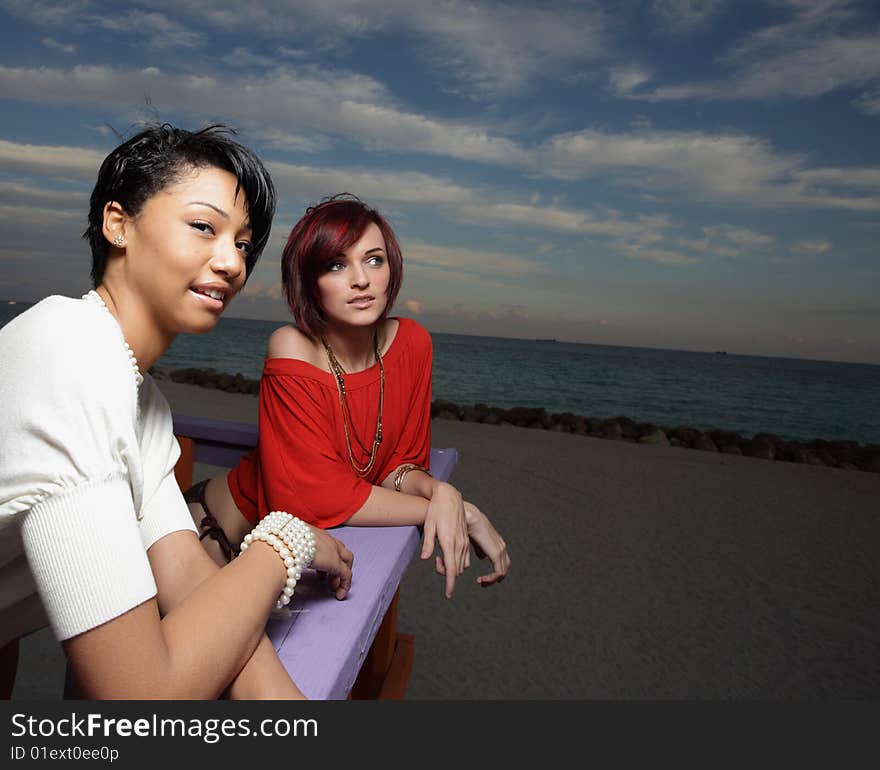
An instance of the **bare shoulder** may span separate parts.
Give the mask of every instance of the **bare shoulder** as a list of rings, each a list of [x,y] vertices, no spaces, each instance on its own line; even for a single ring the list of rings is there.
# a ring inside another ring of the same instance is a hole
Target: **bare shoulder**
[[[316,364],[319,357],[316,345],[313,341],[292,324],[288,324],[274,331],[270,337],[268,343],[267,358],[288,358],[305,361],[309,363]]]

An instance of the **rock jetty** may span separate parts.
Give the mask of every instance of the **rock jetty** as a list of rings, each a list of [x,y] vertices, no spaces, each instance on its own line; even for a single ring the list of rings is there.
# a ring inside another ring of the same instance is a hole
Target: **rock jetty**
[[[603,418],[578,415],[569,412],[551,413],[542,408],[516,407],[505,409],[484,404],[460,405],[438,398],[431,405],[431,418],[532,428],[656,446],[668,446],[836,468],[880,473],[880,444],[859,444],[855,441],[817,439],[807,442],[789,441],[770,433],[758,433],[751,437],[720,429],[703,431],[687,426],[670,427],[635,421],[625,416]],[[212,369],[191,368],[172,370],[155,367],[150,371],[153,378],[217,389],[231,393],[258,396],[259,380],[248,379],[240,374],[219,373]]]

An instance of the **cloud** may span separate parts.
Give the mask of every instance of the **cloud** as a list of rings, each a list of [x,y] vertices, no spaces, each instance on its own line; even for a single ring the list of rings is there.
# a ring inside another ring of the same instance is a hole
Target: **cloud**
[[[689,33],[706,25],[720,5],[720,0],[654,0],[651,9],[656,16],[660,18],[666,28],[677,34]]]
[[[749,228],[726,225],[713,225],[704,227],[703,230],[706,234],[712,237],[720,238],[744,248],[766,248],[773,244],[775,240],[773,236],[758,232]]]
[[[820,255],[825,254],[831,250],[832,244],[826,240],[803,240],[795,243],[789,248],[792,252],[801,254]]]
[[[0,97],[36,103],[90,105],[116,111],[125,108],[119,94],[148,95],[152,104],[161,110],[210,117],[219,115],[259,132],[267,126],[275,126],[274,141],[281,143],[289,125],[297,126],[296,137],[311,132],[350,139],[368,149],[438,155],[490,163],[522,165],[525,161],[524,150],[513,141],[493,134],[478,125],[435,118],[397,107],[383,85],[373,78],[355,73],[304,68],[282,67],[259,78],[166,73],[153,66],[138,70],[92,65],[68,69],[0,67]]]
[[[315,152],[328,149],[336,138],[352,141],[366,149],[401,153],[428,154],[512,168],[559,179],[578,180],[600,175],[611,182],[651,192],[687,190],[695,200],[805,206],[872,211],[880,209],[880,197],[861,180],[876,173],[873,169],[810,170],[804,154],[779,152],[767,140],[746,134],[642,129],[621,134],[589,129],[559,134],[532,148],[471,123],[435,118],[397,107],[381,83],[367,76],[347,72],[283,67],[261,78],[166,74],[153,67],[133,71],[102,66],[77,66],[69,69],[0,67],[0,97],[52,104],[88,104],[112,110],[120,109],[119,93],[147,94],[158,108],[209,117],[221,114],[248,127],[275,147]],[[817,184],[835,172],[839,189],[829,192]],[[286,127],[298,126],[295,134]]]
[[[695,131],[658,131],[649,129],[616,134],[587,130],[553,136],[535,153],[539,167],[546,176],[574,180],[601,175],[617,184],[652,191],[667,191],[680,198],[684,190],[692,201],[735,202],[751,205],[797,206],[872,211],[880,210],[880,187],[877,182],[878,170],[874,167],[807,169],[807,155],[779,152],[767,140],[745,134],[713,134]]]
[[[732,69],[730,77],[709,81],[697,81],[661,86],[652,90],[631,93],[633,98],[661,101],[686,99],[717,100],[815,99],[838,89],[876,86],[880,80],[880,32],[876,28],[876,22],[865,16],[857,4],[844,0],[827,0],[821,3],[798,0],[778,0],[775,4],[790,14],[784,22],[763,27],[750,34],[720,58],[720,63]],[[856,102],[859,108],[870,112],[874,105],[873,97],[868,96]]]
[[[616,170],[621,172],[621,179],[642,187],[659,189],[672,187],[689,189],[720,198],[743,198],[788,176],[806,161],[802,155],[777,153],[765,140],[744,134],[714,134],[680,131],[636,131],[629,133],[613,134],[592,129],[556,135],[540,149],[541,166],[547,174],[560,178],[576,179]]]
[[[340,192],[351,192],[366,201],[388,201],[410,203],[426,206],[465,203],[475,198],[478,191],[458,184],[448,179],[419,172],[395,172],[358,167],[317,167],[268,161],[267,166],[281,195],[305,200],[311,203]]]
[[[96,24],[114,33],[126,33],[144,37],[151,47],[160,49],[180,47],[185,48],[193,48],[201,46],[204,42],[205,37],[202,33],[193,31],[188,24],[177,21],[162,13],[133,9],[119,15],[103,13],[97,17]]]
[[[108,30],[118,38],[130,36],[145,39],[149,46],[157,49],[198,47],[204,43],[204,34],[193,30],[191,25],[176,20],[161,12],[132,9],[120,12],[117,7],[108,8],[106,4],[85,0],[67,2],[4,0],[2,6],[8,13],[26,20],[38,28],[62,28],[69,31],[84,32],[96,29]],[[50,38],[44,38],[43,43],[68,53],[74,52],[59,44]],[[170,10],[177,11],[180,7],[171,5]]]
[[[65,44],[58,41],[51,37],[44,37],[41,42],[48,48],[70,55],[76,54],[77,50],[77,46],[73,44]]]
[[[614,214],[601,219],[589,210],[511,202],[471,204],[458,210],[459,219],[477,224],[490,224],[526,227],[578,235],[609,237],[631,236],[668,226],[668,221],[663,217],[640,217],[636,219],[627,219]]]
[[[651,238],[624,242],[618,242],[614,245],[617,252],[630,259],[657,263],[663,265],[676,266],[696,264],[700,261],[691,255],[669,248],[654,245]]]
[[[512,254],[435,245],[415,240],[403,239],[402,247],[407,267],[411,266],[431,268],[462,274],[471,274],[503,279],[517,279],[544,272],[546,267],[540,262]]]
[[[432,60],[470,86],[478,94],[498,96],[520,93],[539,79],[597,59],[606,51],[606,21],[602,12],[590,4],[512,5],[498,3],[481,5],[456,2],[405,3],[406,11],[396,20],[433,44]]]
[[[79,147],[22,144],[0,139],[0,170],[38,174],[53,178],[67,178],[94,183],[97,171],[106,153]]]
[[[258,0],[248,3],[248,25],[266,35],[297,43],[296,54],[307,48],[322,50],[343,46],[349,40],[395,36],[409,41],[416,55],[426,58],[442,72],[450,74],[472,93],[484,96],[510,95],[531,87],[537,80],[597,59],[607,50],[607,19],[596,3],[558,2],[545,6],[540,4],[476,3],[447,0],[425,3],[408,0],[338,0],[330,4],[321,0],[299,0],[294,13],[283,0]],[[183,6],[170,0],[154,0],[152,6],[190,17],[211,28],[237,33],[241,26],[241,14],[215,0],[191,0]]]
[[[42,206],[55,209],[69,209],[74,210],[84,218],[88,207],[89,199],[89,193],[83,192],[54,190],[43,187],[36,187],[25,184],[0,180],[0,203],[13,206]]]
[[[880,115],[880,88],[862,94],[854,101],[854,105],[861,111],[869,115]]]
[[[623,96],[629,94],[640,86],[651,80],[652,74],[643,68],[638,66],[627,65],[625,66],[615,66],[610,68],[608,73],[609,83],[613,91],[617,94]]]

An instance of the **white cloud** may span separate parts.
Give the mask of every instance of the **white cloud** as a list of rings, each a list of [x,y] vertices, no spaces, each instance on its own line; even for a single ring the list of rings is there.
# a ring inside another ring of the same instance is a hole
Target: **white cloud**
[[[556,2],[551,5],[492,2],[471,3],[458,0],[438,0],[430,3],[405,0],[299,0],[294,13],[283,0],[256,0],[248,3],[247,23],[262,34],[294,42],[299,47],[326,49],[343,45],[346,40],[395,35],[410,39],[414,50],[479,94],[494,95],[516,93],[534,83],[537,79],[598,58],[607,48],[607,19],[595,2]],[[241,30],[242,17],[231,4],[210,0],[191,0],[183,6],[169,0],[152,0],[153,7],[186,14],[204,24],[230,32]]]
[[[191,24],[180,22],[161,12],[138,9],[121,10],[117,7],[86,0],[67,2],[3,0],[2,7],[9,13],[26,20],[39,28],[59,28],[81,32],[96,28],[107,30],[120,38],[127,37],[144,38],[150,47],[160,49],[177,47],[190,48],[200,46],[204,41],[203,33],[194,31]],[[43,40],[44,44],[72,53],[59,44],[47,43],[48,38]],[[178,6],[170,6],[172,11],[180,10]]]
[[[866,114],[871,115],[880,115],[880,88],[863,93],[854,101],[854,105],[860,110]]]
[[[675,266],[696,264],[699,260],[692,256],[669,248],[665,248],[640,240],[626,242],[619,242],[615,244],[617,252],[630,259],[652,262],[665,265]]]
[[[678,197],[685,193],[692,202],[733,202],[749,205],[767,205],[846,209],[857,211],[880,211],[880,189],[877,185],[877,168],[808,169],[806,155],[778,152],[767,140],[744,134],[710,134],[702,132],[637,131],[626,134],[613,134],[587,130],[554,136],[534,153],[540,160],[537,166],[544,174],[564,179],[575,180],[601,175],[614,182],[650,191],[667,191]],[[834,189],[827,183],[834,180]]]
[[[135,106],[120,99],[120,94],[136,94],[138,103],[145,93],[158,109],[203,116],[221,115],[259,132],[267,126],[276,126],[276,140],[281,141],[288,126],[297,126],[296,137],[310,131],[350,139],[370,149],[443,155],[465,160],[517,165],[525,162],[524,150],[511,140],[491,134],[487,129],[468,123],[438,119],[397,107],[382,84],[370,77],[350,72],[320,70],[315,68],[280,68],[258,79],[189,74],[181,75],[164,73],[153,67],[137,70],[97,66],[77,66],[70,69],[0,67],[0,97],[38,103],[96,105],[115,111]]]
[[[723,239],[740,247],[752,249],[757,248],[766,248],[773,244],[776,239],[772,236],[749,228],[726,225],[713,225],[702,228],[705,234],[711,237]]]
[[[89,193],[83,192],[54,190],[20,183],[0,180],[0,203],[12,206],[42,206],[55,209],[74,209],[84,220],[89,201]]]
[[[880,167],[844,168],[818,168],[801,170],[797,175],[798,180],[817,190],[861,190],[873,194],[880,194]]]
[[[592,4],[515,5],[450,2],[407,3],[408,13],[400,20],[437,46],[433,58],[466,82],[470,82],[477,92],[493,95],[502,95],[520,92],[539,78],[597,58],[606,51],[606,23],[603,14]]]
[[[74,55],[77,51],[77,46],[73,44],[66,44],[58,41],[51,37],[44,37],[41,42],[47,47],[51,49],[56,50],[69,55]]]
[[[156,12],[146,12],[136,8],[119,15],[112,13],[100,13],[95,20],[97,25],[112,32],[129,34],[146,38],[151,47],[161,49],[177,47],[190,48],[198,47],[203,44],[205,37],[202,33],[194,32],[189,25],[175,20],[164,14]]]
[[[613,91],[619,95],[626,95],[632,92],[640,86],[650,81],[652,74],[646,70],[637,66],[628,65],[612,67],[609,71],[609,83]]]
[[[545,267],[542,263],[512,254],[471,249],[449,247],[430,244],[414,240],[404,239],[401,245],[407,267],[413,266],[439,269],[459,274],[488,275],[494,278],[502,278],[515,279],[544,272]]]
[[[764,251],[776,241],[774,237],[748,228],[721,224],[704,226],[702,230],[703,237],[697,238],[677,237],[674,241],[675,246],[694,252],[722,259],[737,258]]]
[[[614,215],[599,217],[589,210],[551,206],[544,206],[527,203],[502,201],[494,203],[480,203],[463,206],[458,212],[458,218],[477,224],[481,223],[508,226],[517,226],[577,235],[608,237],[628,237],[667,227],[669,222],[663,217],[644,217],[629,219]]]
[[[832,244],[826,240],[803,240],[792,244],[790,250],[795,253],[817,255],[827,254],[832,248]]]
[[[841,88],[862,88],[880,83],[880,32],[871,18],[863,15],[862,8],[848,0],[826,0],[820,3],[809,0],[777,0],[776,4],[791,13],[785,21],[757,29],[719,59],[733,70],[729,77],[713,81],[695,81],[659,87],[649,92],[639,91],[631,96],[657,101],[688,99],[713,100],[759,100],[773,98],[797,98],[814,99]],[[864,102],[857,100],[857,107],[871,111],[873,100],[869,95]]]
[[[698,132],[639,131],[627,134],[613,134],[592,130],[560,134],[550,139],[540,151],[541,167],[548,173],[561,178],[580,178],[615,169],[625,174],[629,172],[631,182],[647,188],[682,187],[720,198],[742,198],[783,179],[804,162],[804,157],[777,153],[765,140],[742,134],[710,134]]]
[[[351,192],[366,201],[386,201],[432,205],[452,205],[469,201],[474,197],[476,191],[446,179],[419,172],[392,172],[354,167],[314,167],[269,161],[267,164],[280,195],[314,202],[324,197],[342,192]]]
[[[97,171],[106,154],[101,152],[79,147],[36,145],[15,143],[0,138],[0,170],[44,175],[51,178],[74,179],[93,183],[96,177]]]
[[[720,6],[720,0],[653,0],[652,7],[653,12],[661,19],[667,28],[676,33],[689,33],[705,25]]]

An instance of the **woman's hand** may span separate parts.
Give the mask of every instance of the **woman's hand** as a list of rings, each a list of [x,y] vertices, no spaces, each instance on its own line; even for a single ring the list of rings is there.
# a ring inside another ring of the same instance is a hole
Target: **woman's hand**
[[[315,554],[310,567],[326,576],[331,589],[339,600],[344,599],[351,586],[352,576],[353,554],[343,543],[330,535],[325,530],[310,526],[315,539]]]
[[[438,556],[435,561],[435,570],[446,577],[445,594],[447,599],[452,597],[456,579],[470,563],[468,532],[465,516],[464,502],[459,492],[453,486],[441,481],[436,486],[430,499],[425,517],[423,543],[421,558],[426,560],[433,553],[435,536],[440,545],[442,557]]]
[[[510,568],[511,561],[508,554],[506,543],[485,515],[473,504],[465,501],[463,504],[466,514],[469,538],[474,542],[475,551],[480,558],[488,557],[491,561],[493,566],[493,572],[478,577],[477,581],[481,586],[485,586],[501,582],[507,574]]]

